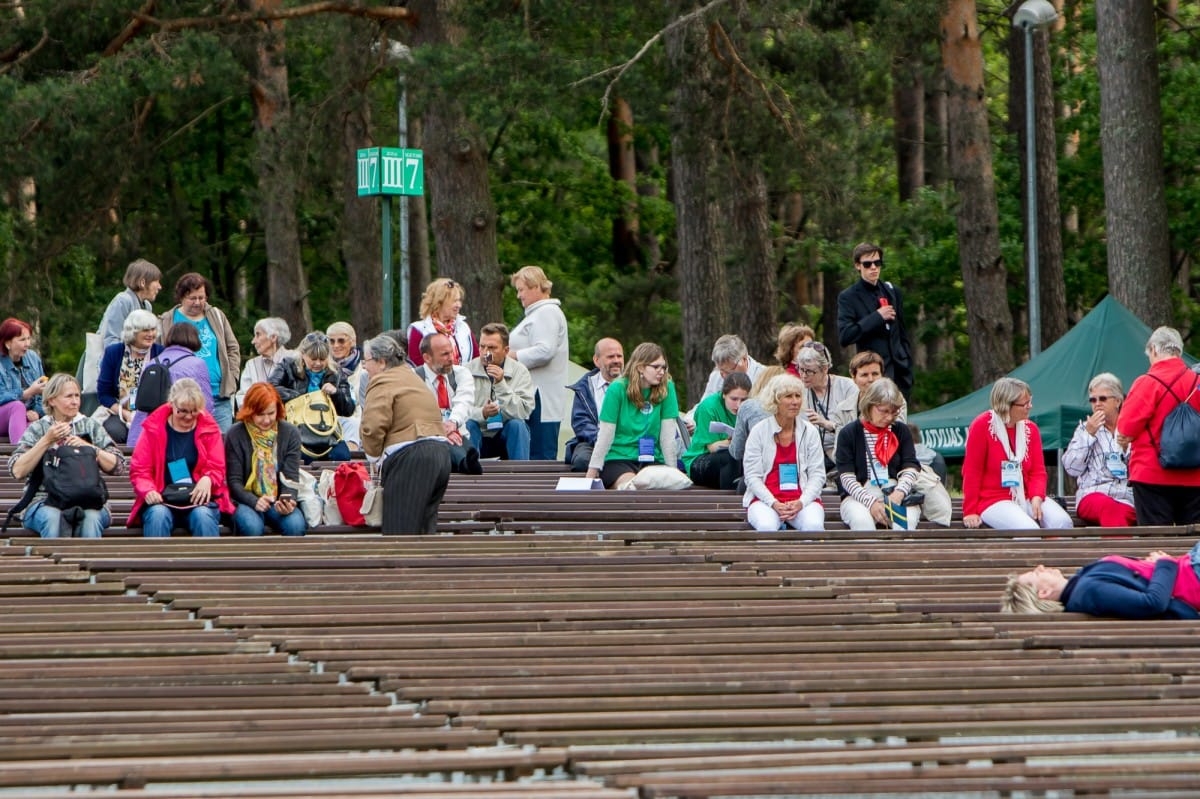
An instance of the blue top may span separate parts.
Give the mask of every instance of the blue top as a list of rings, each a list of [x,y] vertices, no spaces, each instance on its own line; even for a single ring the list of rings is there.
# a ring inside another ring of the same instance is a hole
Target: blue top
[[[218,350],[223,345],[206,317],[196,320],[189,319],[177,308],[174,315],[174,323],[185,323],[193,325],[197,330],[202,348],[195,354],[207,365],[211,383],[211,392],[214,397],[221,397],[220,390],[222,373]]]
[[[101,406],[110,407],[118,401],[120,372],[127,346],[121,341],[106,347],[101,361],[97,381],[97,396]],[[152,359],[163,352],[163,346],[156,342],[152,346],[148,357]],[[137,377],[140,383],[140,370]]]
[[[1084,567],[1069,580],[1059,598],[1066,611],[1123,619],[1200,619],[1200,612],[1172,595],[1178,572],[1178,562],[1170,557],[1156,561],[1152,577],[1149,581],[1119,563],[1111,561],[1097,561]]]
[[[40,394],[29,400],[21,400],[23,391],[44,375],[44,369],[39,355],[32,350],[28,350],[22,359],[19,367],[6,355],[0,356],[0,405],[6,404],[15,400],[22,401],[27,409],[36,411],[40,417],[44,414],[42,399]]]

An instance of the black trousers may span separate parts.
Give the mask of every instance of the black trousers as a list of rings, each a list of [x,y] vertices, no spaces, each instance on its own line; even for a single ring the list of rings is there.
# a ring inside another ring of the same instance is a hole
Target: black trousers
[[[383,507],[382,534],[431,534],[436,532],[438,510],[448,485],[451,468],[450,448],[446,442],[434,440],[421,440],[409,445],[387,457],[382,468]]]
[[[1179,525],[1200,523],[1200,488],[1192,486],[1180,486],[1151,484],[1131,481],[1138,524],[1144,526]]]
[[[736,479],[740,474],[740,465],[725,448],[715,452],[702,454],[693,460],[690,469],[690,477],[695,485],[705,487],[724,490],[732,490]]]

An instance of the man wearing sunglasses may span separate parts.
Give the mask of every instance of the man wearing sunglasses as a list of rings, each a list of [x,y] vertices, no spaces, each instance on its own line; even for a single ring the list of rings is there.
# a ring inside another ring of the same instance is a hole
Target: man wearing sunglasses
[[[884,257],[882,249],[876,244],[862,243],[854,248],[852,255],[855,268],[861,278],[839,294],[837,319],[839,342],[844,348],[854,344],[856,352],[871,351],[879,354],[884,360],[884,375],[896,383],[906,400],[910,399],[913,382],[911,348],[903,320],[902,296],[890,282],[880,280]]]

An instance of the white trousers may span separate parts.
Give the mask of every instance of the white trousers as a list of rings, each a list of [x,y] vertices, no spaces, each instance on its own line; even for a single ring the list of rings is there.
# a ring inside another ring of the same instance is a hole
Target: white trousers
[[[786,522],[782,522],[778,513],[765,502],[755,501],[747,509],[747,520],[753,529],[759,532],[777,532],[785,525],[797,530],[810,532],[825,531],[825,511],[823,505],[819,502],[813,502],[807,505],[794,517]]]
[[[1047,498],[1042,501],[1042,518],[1040,523],[1033,518],[1031,504],[1027,499],[1022,505],[1012,500],[999,501],[990,506],[980,514],[984,524],[995,529],[1011,530],[1030,529],[1064,529],[1074,527],[1073,521],[1068,512],[1051,499]]]

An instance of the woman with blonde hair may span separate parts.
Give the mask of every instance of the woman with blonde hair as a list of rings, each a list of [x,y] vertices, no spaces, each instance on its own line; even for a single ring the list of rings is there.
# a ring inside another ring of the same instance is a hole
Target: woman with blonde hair
[[[746,489],[743,499],[749,525],[758,532],[775,532],[786,526],[805,531],[824,531],[825,512],[820,499],[826,476],[820,436],[814,426],[801,417],[804,404],[804,384],[792,375],[781,375],[771,380],[760,395],[760,400],[769,415],[752,429],[746,443],[743,467]]]
[[[559,430],[561,421],[567,412],[568,325],[558,300],[549,297],[553,284],[539,266],[523,266],[512,276],[511,282],[524,309],[524,318],[511,330],[509,355],[527,368],[535,387],[535,408],[529,419],[531,435],[530,459],[535,460],[557,460]]]
[[[663,349],[655,343],[643,342],[636,347],[626,362],[622,376],[613,381],[606,392],[599,415],[599,427],[587,474],[589,478],[600,477],[606,488],[621,488],[632,480],[641,468],[656,463],[676,467],[677,461],[676,435],[679,412],[678,401]]]
[[[978,416],[968,428],[962,472],[963,488],[963,523],[970,528],[977,528],[984,524],[997,529],[1071,528],[1073,523],[1068,513],[1047,495],[1047,478],[1040,430],[1030,419],[1033,400],[1030,387],[1022,380],[1003,376],[994,383],[990,396],[992,408]]]
[[[439,333],[446,335],[454,345],[454,364],[464,364],[478,356],[478,344],[464,316],[460,313],[465,297],[464,289],[460,283],[448,278],[440,278],[431,282],[424,291],[419,308],[421,319],[410,324],[408,331],[408,358],[413,364],[420,365],[423,361],[420,350],[421,341],[428,335]]]
[[[763,407],[758,397],[773,378],[787,373],[784,367],[778,364],[764,367],[753,383],[747,398],[739,407],[733,433],[730,440],[729,453],[739,464],[744,456],[746,440],[751,430],[760,421],[770,415]]]

